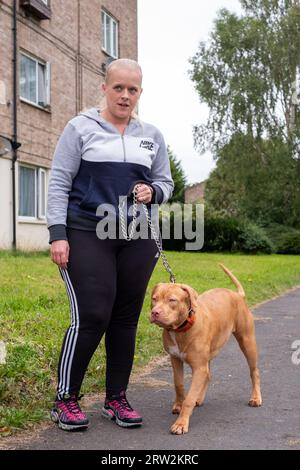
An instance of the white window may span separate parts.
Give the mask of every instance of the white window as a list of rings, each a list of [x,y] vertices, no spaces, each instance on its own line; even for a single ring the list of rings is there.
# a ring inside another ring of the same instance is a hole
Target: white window
[[[19,216],[22,217],[37,219],[45,219],[46,215],[46,172],[44,169],[24,166],[19,165]]]
[[[48,6],[49,2],[49,0],[42,0],[43,3]]]
[[[102,26],[102,47],[105,52],[114,58],[118,58],[118,25],[117,21],[104,11],[101,12]]]
[[[24,100],[35,104],[39,106],[44,107],[50,104],[50,63],[44,63],[21,52],[20,59],[20,97]]]
[[[46,215],[46,172],[45,170],[40,168],[38,171],[38,184],[39,182],[38,191],[38,218],[41,219],[45,219]]]

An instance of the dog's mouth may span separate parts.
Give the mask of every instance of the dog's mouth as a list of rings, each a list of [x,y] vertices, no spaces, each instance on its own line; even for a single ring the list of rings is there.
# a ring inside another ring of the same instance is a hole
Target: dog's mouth
[[[160,327],[169,329],[173,329],[173,325],[165,322],[160,319],[156,317],[150,316],[150,322]]]
[[[156,324],[158,326],[164,327],[165,326],[164,323],[163,323],[159,320],[156,318],[150,317],[150,322]]]

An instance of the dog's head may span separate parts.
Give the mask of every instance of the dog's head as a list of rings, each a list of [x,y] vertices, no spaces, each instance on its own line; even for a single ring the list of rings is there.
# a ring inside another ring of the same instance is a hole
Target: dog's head
[[[196,312],[198,293],[191,287],[184,284],[161,283],[156,285],[152,291],[150,321],[161,327],[175,330],[177,328],[185,321],[191,308]]]

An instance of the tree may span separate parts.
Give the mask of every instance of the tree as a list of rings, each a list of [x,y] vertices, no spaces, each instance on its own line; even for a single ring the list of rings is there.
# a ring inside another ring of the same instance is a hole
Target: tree
[[[194,127],[195,146],[202,152],[210,147],[217,162],[217,167],[212,173],[206,186],[205,199],[215,209],[221,209],[229,214],[246,217],[259,222],[274,221],[299,227],[300,212],[300,112],[297,116],[297,104],[296,81],[300,86],[300,0],[239,0],[245,12],[241,17],[224,9],[219,12],[209,41],[200,43],[199,50],[191,60],[190,74],[201,101],[208,105],[209,117],[206,123]]]
[[[200,43],[199,50],[190,61],[192,66],[190,75],[201,101],[208,105],[210,113],[207,123],[194,127],[195,144],[201,152],[210,147],[215,151],[229,141],[237,131],[259,138],[278,136],[290,144],[297,143],[299,136],[299,126],[295,114],[295,92],[294,87],[297,69],[300,64],[300,9],[299,0],[240,0],[245,12],[244,16],[239,17],[225,9],[220,11],[209,41]]]
[[[297,161],[291,159],[288,145],[279,139],[265,140],[258,140],[253,144],[252,137],[242,134],[236,134],[219,152],[217,166],[212,172],[206,185],[205,200],[208,206],[216,209],[228,215],[249,219],[262,225],[275,222],[279,224],[300,227],[300,188],[299,183],[300,175],[296,170],[300,168]],[[263,162],[261,158],[261,154],[265,155]]]
[[[173,153],[168,145],[168,152],[170,160],[170,164],[172,177],[174,182],[174,189],[172,197],[169,201],[169,203],[178,202],[184,202],[184,192],[187,180],[182,167],[181,163]]]

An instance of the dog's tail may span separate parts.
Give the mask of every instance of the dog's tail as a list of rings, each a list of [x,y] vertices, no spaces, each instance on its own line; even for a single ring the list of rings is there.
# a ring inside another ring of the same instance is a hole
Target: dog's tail
[[[244,298],[245,298],[245,292],[242,286],[235,276],[231,273],[231,271],[226,268],[223,264],[219,263],[219,264],[222,268],[224,271],[229,277],[237,288],[239,294]]]

